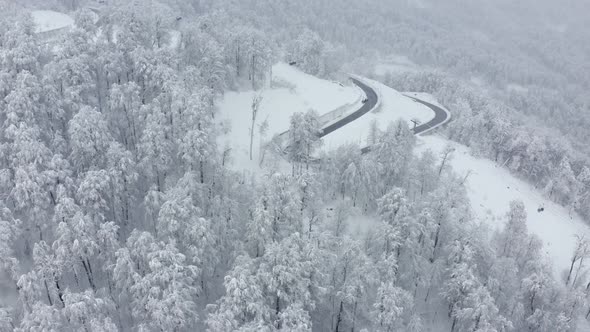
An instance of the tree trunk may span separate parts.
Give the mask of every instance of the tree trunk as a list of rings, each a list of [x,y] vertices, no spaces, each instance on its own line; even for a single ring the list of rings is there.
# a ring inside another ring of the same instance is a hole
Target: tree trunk
[[[431,273],[431,276],[427,291],[424,302],[428,302],[429,295],[432,287],[432,285],[434,278],[434,273]]]
[[[236,64],[236,75],[239,79],[240,75],[240,47],[238,44],[235,56]]]
[[[208,300],[208,293],[207,288],[204,281],[205,279],[205,274],[203,270],[201,273],[201,288],[205,296],[206,304]]]
[[[574,256],[571,261],[571,263],[570,267],[566,281],[566,286],[570,284],[569,283],[574,266],[574,265],[577,260],[577,256]]]
[[[337,332],[339,332],[339,327],[342,320],[343,305],[343,301],[340,301],[340,305],[339,312],[337,318],[335,329],[334,331]]]
[[[50,190],[49,192],[52,203],[54,206],[57,205],[57,204],[54,193],[52,193],[54,192]]]
[[[576,273],[573,281],[572,282],[572,286],[575,286],[579,273],[583,266],[583,262],[584,258],[583,256],[580,260],[580,262],[576,271]]]
[[[89,262],[86,260],[86,261],[82,258],[81,257],[81,261],[85,271],[90,285],[93,290],[96,291],[96,288],[93,279],[92,272],[90,268]],[[87,263],[88,262],[88,266]]]
[[[356,320],[356,316],[358,301],[356,300],[355,299],[353,311],[352,324],[351,332],[354,332],[355,330]]]
[[[204,163],[202,160],[199,163],[200,175],[200,183],[203,184],[204,184]]]
[[[59,282],[57,278],[55,278],[55,285],[58,292],[58,296],[60,300],[64,306],[65,308],[65,303],[63,297],[63,293],[60,286]]]
[[[441,225],[439,221],[437,231],[435,237],[434,245],[433,247],[432,258],[430,259],[431,263],[434,262],[435,257],[436,249],[438,245],[440,233]]]
[[[47,296],[49,303],[50,306],[53,306],[53,302],[51,298],[50,294],[46,280],[43,280],[46,291]]]
[[[254,120],[253,118],[252,125],[250,132],[250,140],[249,151],[249,155],[251,162],[253,159],[253,144],[254,126]]]
[[[277,318],[280,313],[280,300],[277,294],[276,298],[275,309],[276,314]],[[281,325],[280,320],[277,319],[277,327],[280,331],[281,328]]]
[[[478,331],[481,318],[481,314],[477,316],[476,322],[473,332],[474,332]]]

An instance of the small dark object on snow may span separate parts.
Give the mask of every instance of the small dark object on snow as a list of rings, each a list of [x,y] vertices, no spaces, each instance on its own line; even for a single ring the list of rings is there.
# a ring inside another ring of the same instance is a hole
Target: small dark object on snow
[[[369,100],[366,98],[364,98],[362,101],[363,105],[364,104]]]
[[[335,209],[333,208],[327,208],[328,211],[332,211]]]
[[[544,211],[544,207],[539,207],[537,210],[539,213]]]
[[[176,21],[179,21],[183,19],[181,18],[183,17],[179,16],[177,18],[176,16]]]
[[[290,61],[289,64],[291,66],[293,66],[297,64],[297,62],[295,61]]]

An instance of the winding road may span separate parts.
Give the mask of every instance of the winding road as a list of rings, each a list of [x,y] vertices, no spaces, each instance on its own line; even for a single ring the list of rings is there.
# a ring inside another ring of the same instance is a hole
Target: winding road
[[[371,111],[377,104],[378,100],[378,96],[376,92],[371,88],[365,84],[355,78],[351,78],[354,84],[361,88],[366,95],[367,101],[357,110],[335,122],[323,128],[321,138],[329,134],[351,122],[359,118],[363,115]]]
[[[378,95],[371,87],[357,79],[350,77],[353,83],[363,90],[367,98],[366,102],[357,110],[344,117],[339,120],[324,127],[321,136],[321,138],[339,129],[366,114],[374,109],[378,102]],[[413,130],[414,134],[417,135],[430,131],[447,122],[450,118],[450,114],[442,108],[431,103],[407,95],[405,96],[416,102],[424,105],[431,109],[436,115],[428,122],[415,127]],[[370,146],[362,148],[361,150],[363,154],[370,151]]]
[[[416,98],[406,95],[406,97],[410,98],[416,102],[424,105],[434,111],[435,115],[433,119],[428,122],[415,127],[413,130],[416,135],[424,133],[428,131],[432,130],[448,121],[450,117],[447,111],[442,108],[438,106]]]

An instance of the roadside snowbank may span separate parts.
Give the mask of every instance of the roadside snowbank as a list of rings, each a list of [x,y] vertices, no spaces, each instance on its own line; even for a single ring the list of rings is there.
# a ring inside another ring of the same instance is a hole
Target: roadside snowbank
[[[436,98],[432,95],[428,93],[420,92],[402,92],[403,95],[418,99],[434,105],[440,107],[445,110],[450,114],[450,113],[444,106],[440,104]]]
[[[288,130],[291,114],[298,112],[305,112],[311,109],[316,110],[320,116],[333,111],[345,105],[352,107],[359,100],[362,93],[359,89],[352,85],[342,86],[336,82],[326,81],[300,71],[296,68],[283,63],[279,63],[273,67],[273,87],[258,91],[230,92],[225,94],[219,105],[220,120],[224,127],[229,127],[230,131],[220,137],[218,143],[221,148],[231,148],[234,169],[257,171],[260,158],[259,149],[262,142],[270,139],[274,135]],[[259,94],[262,98],[254,130],[253,161],[249,157],[250,128],[252,115],[251,106],[253,98]],[[268,130],[264,137],[260,135],[259,128],[266,120],[268,124]]]
[[[430,149],[436,154],[442,151],[447,145],[451,145],[455,150],[450,164],[456,173],[462,176],[468,175],[466,184],[472,207],[477,219],[493,227],[503,227],[505,221],[504,217],[509,207],[509,202],[517,199],[524,202],[528,216],[527,223],[529,232],[537,235],[543,242],[546,253],[553,263],[556,277],[560,279],[563,272],[569,268],[570,260],[575,244],[575,235],[583,235],[590,236],[590,230],[580,216],[573,214],[571,218],[568,210],[544,197],[539,191],[529,184],[515,177],[506,169],[489,160],[472,156],[468,147],[450,141],[438,136],[425,136],[419,138],[418,152]],[[536,211],[541,206],[545,208],[543,212]]]

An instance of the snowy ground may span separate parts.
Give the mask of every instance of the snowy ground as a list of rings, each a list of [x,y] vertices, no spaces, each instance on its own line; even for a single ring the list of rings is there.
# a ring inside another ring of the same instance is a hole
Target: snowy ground
[[[35,32],[39,33],[46,32],[63,28],[74,25],[74,19],[66,14],[49,10],[37,10],[31,12],[31,16],[32,16],[36,26]]]
[[[438,101],[434,96],[428,93],[420,92],[402,92],[402,94],[408,96],[416,98],[429,103],[440,107],[446,110],[446,108],[441,104]]]
[[[179,47],[181,40],[181,32],[177,30],[172,30],[169,32],[170,36],[169,48],[171,49],[175,49]]]
[[[510,201],[518,199],[523,201],[527,210],[529,232],[536,234],[544,242],[544,249],[553,263],[557,278],[560,278],[564,270],[569,268],[570,260],[575,244],[575,235],[590,234],[587,224],[577,214],[571,217],[567,209],[554,203],[547,199],[536,189],[529,184],[515,177],[506,169],[489,160],[475,157],[470,154],[469,148],[459,144],[451,142],[439,136],[420,137],[418,151],[430,149],[436,154],[441,151],[449,144],[455,148],[451,165],[456,173],[463,177],[470,172],[466,184],[473,211],[479,220],[493,227],[503,227],[505,213],[508,211]],[[538,213],[537,208],[544,205],[544,212]]]
[[[413,72],[418,70],[418,66],[408,58],[406,56],[398,55],[392,55],[382,60],[379,64],[375,65],[374,72],[377,75],[384,75],[390,72],[394,73]]]
[[[434,117],[434,113],[431,109],[408,98],[395,90],[373,80],[364,79],[365,83],[369,84],[378,94],[382,105],[377,109],[366,114],[349,124],[324,137],[324,148],[330,150],[346,143],[357,143],[362,146],[367,145],[367,140],[370,130],[371,124],[375,121],[379,129],[383,130],[392,122],[398,119],[405,119],[411,126],[410,119],[417,119],[423,123],[429,121]]]
[[[320,79],[304,73],[293,67],[283,63],[279,63],[273,67],[273,88],[266,88],[261,91],[227,92],[219,104],[221,122],[232,130],[226,134],[221,136],[218,143],[222,148],[231,147],[231,153],[234,169],[258,171],[259,147],[262,142],[268,140],[274,135],[288,130],[291,114],[298,112],[305,112],[312,108],[322,115],[348,104],[353,104],[361,98],[363,92],[356,87],[351,85],[342,86],[338,83]],[[253,151],[253,161],[249,157],[249,147],[251,119],[252,115],[251,106],[253,97],[258,94],[262,95],[262,101],[255,125]],[[259,133],[259,127],[264,121],[268,122],[268,131],[263,137]]]

